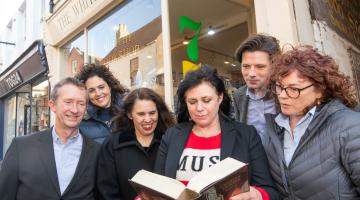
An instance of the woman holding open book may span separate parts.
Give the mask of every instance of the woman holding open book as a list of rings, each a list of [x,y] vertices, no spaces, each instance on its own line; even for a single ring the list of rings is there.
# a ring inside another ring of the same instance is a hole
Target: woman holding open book
[[[278,194],[272,181],[270,174],[266,156],[260,138],[257,134],[255,128],[232,120],[228,118],[231,104],[223,82],[218,76],[215,71],[206,66],[202,66],[198,70],[188,73],[185,78],[180,84],[177,93],[179,100],[179,107],[177,111],[177,119],[179,124],[172,128],[168,129],[161,142],[155,166],[155,172],[170,177],[175,178],[186,184],[194,175],[228,157],[231,157],[245,163],[249,163],[249,182],[251,186],[248,192],[235,193],[230,199],[244,199],[255,200],[278,199]]]
[[[175,119],[168,109],[165,103],[159,95],[151,89],[145,88],[139,88],[129,93],[123,103],[123,110],[114,118],[115,129],[115,133],[105,140],[102,146],[99,156],[98,166],[97,183],[100,199],[113,200],[117,200],[121,199],[132,200],[136,197],[136,193],[128,183],[128,179],[132,178],[141,168],[149,171],[153,171],[154,162],[161,138],[166,129],[175,124]]]

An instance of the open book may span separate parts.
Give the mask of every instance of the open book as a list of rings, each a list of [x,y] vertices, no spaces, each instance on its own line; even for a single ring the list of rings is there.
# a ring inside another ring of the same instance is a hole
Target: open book
[[[249,191],[248,174],[248,165],[232,158],[227,158],[212,166],[200,172],[190,180],[187,186],[177,180],[150,172],[145,170],[138,171],[133,178],[129,181],[139,195],[144,200],[171,200],[169,199],[184,200],[200,199],[209,200],[223,200],[240,193]]]

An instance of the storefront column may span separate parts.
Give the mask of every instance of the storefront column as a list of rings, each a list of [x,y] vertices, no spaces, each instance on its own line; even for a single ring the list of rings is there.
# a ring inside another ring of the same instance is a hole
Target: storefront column
[[[281,45],[288,43],[297,44],[299,40],[296,25],[293,6],[293,0],[254,0],[256,23],[257,33],[266,33],[276,37],[276,38],[280,40]]]
[[[53,46],[49,45],[48,44],[45,48],[48,60],[49,70],[49,77],[50,93],[52,90],[53,86],[63,78],[64,75],[65,63],[62,67],[60,59],[61,51],[57,48]],[[50,120],[51,126],[54,124],[55,120],[55,114],[52,112],[50,112]]]
[[[309,2],[308,0],[295,0],[294,3],[296,23],[297,23],[297,29],[302,31],[298,31],[299,42],[302,44],[313,45],[314,47],[315,43],[315,39],[313,26],[310,13]]]
[[[169,13],[169,11],[168,0],[163,0],[161,1],[162,23],[163,45],[164,71],[164,93],[165,101],[168,106],[172,111],[174,109],[173,102],[173,90],[172,69],[171,55],[170,34]]]

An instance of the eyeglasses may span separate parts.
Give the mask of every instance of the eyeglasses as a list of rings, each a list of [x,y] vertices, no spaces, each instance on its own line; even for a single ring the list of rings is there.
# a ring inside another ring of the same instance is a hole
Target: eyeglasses
[[[301,88],[287,87],[285,88],[280,85],[276,84],[275,87],[275,93],[278,95],[280,95],[284,89],[288,97],[293,98],[298,98],[300,95],[301,91],[302,91],[314,85],[312,84],[310,85],[300,89]]]

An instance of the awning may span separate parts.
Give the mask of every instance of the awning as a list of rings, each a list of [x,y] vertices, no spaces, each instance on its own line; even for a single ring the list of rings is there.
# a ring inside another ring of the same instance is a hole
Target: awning
[[[0,98],[6,95],[27,83],[39,75],[48,72],[48,65],[44,46],[42,40],[37,40],[22,54],[4,71],[0,75]]]

